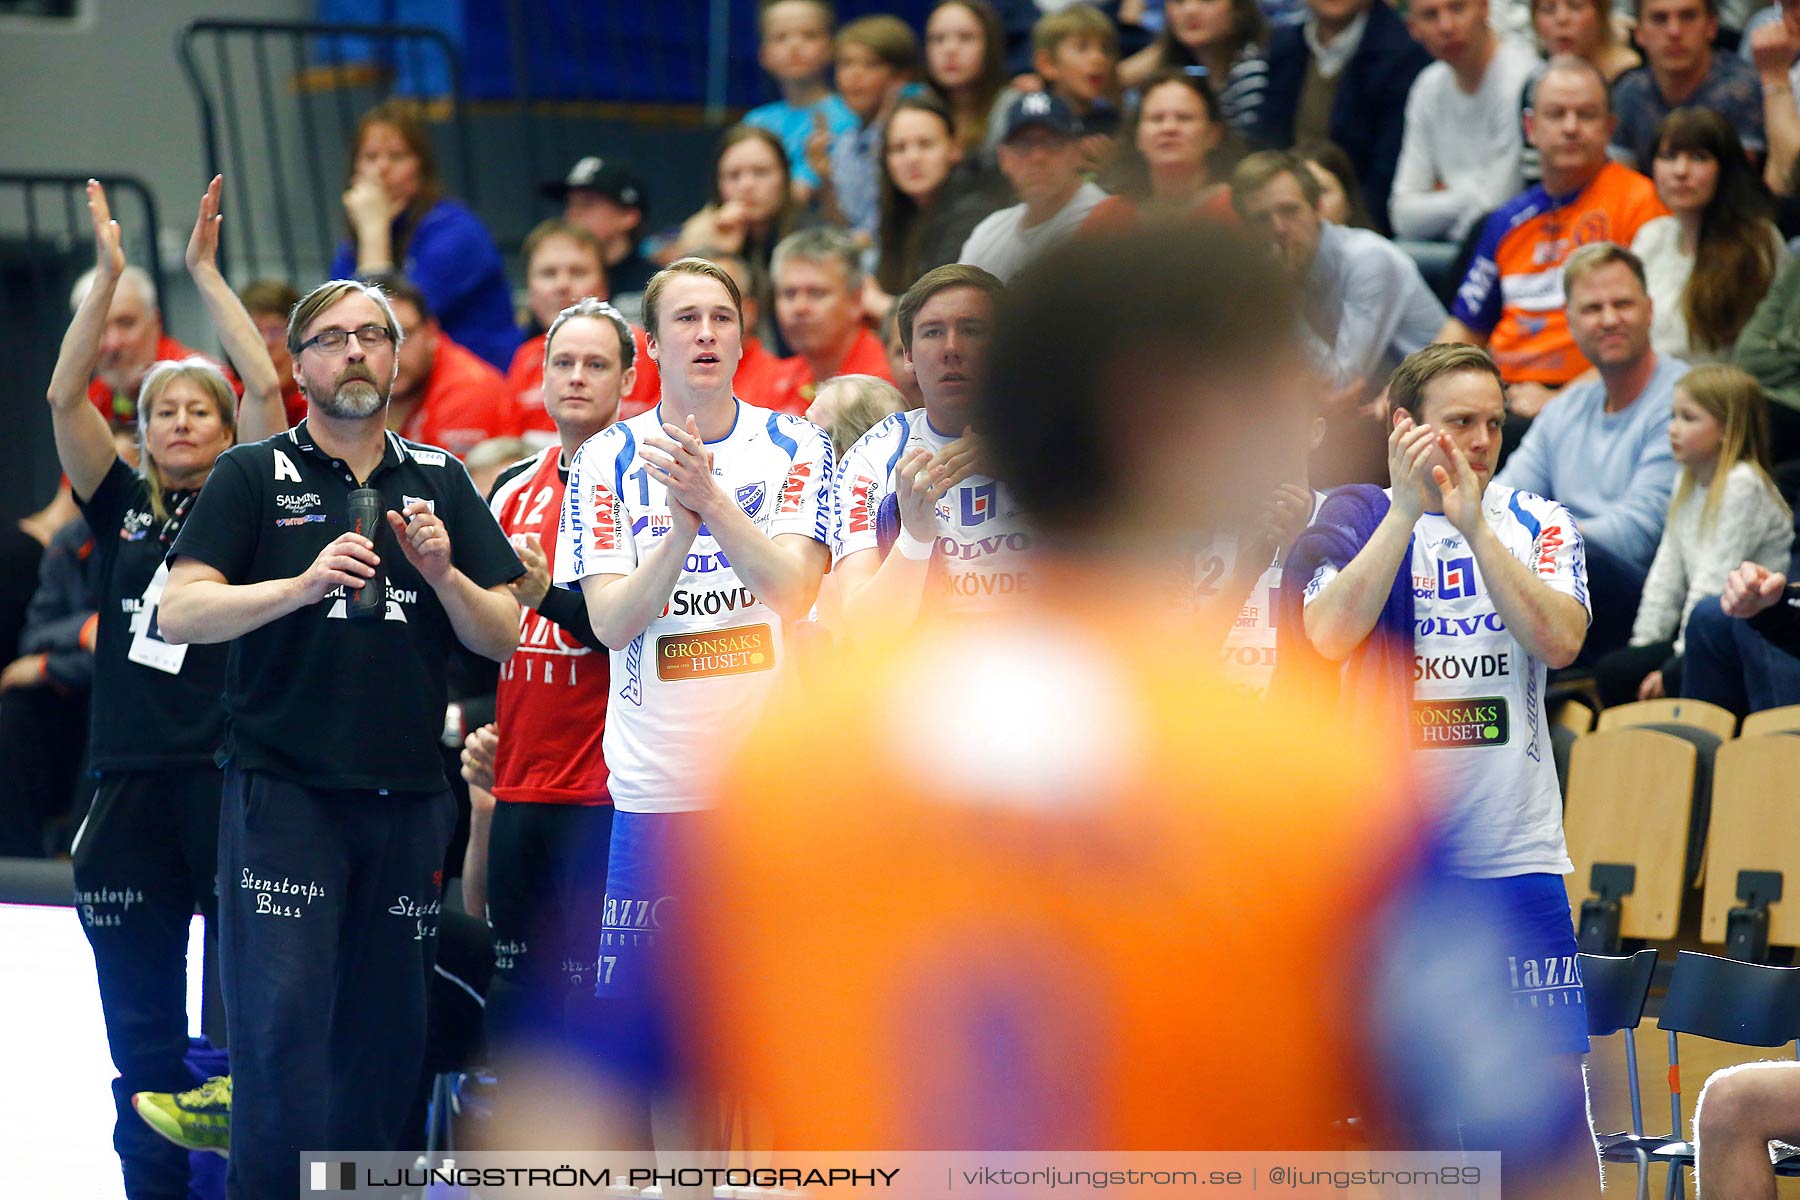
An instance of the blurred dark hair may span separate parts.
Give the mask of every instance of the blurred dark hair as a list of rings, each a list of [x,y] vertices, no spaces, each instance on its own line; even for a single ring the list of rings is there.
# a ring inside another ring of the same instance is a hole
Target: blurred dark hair
[[[1373,229],[1373,222],[1363,198],[1353,165],[1346,151],[1333,142],[1308,141],[1296,146],[1293,152],[1301,161],[1316,164],[1335,178],[1345,193],[1348,209],[1347,227]]]
[[[1715,110],[1689,106],[1670,112],[1657,130],[1655,157],[1660,158],[1685,153],[1710,157],[1719,165],[1714,195],[1702,212],[1693,268],[1682,294],[1682,308],[1693,348],[1715,352],[1731,348],[1772,284],[1778,268],[1775,234],[1770,220],[1774,206],[1761,178],[1751,166],[1735,128]]]
[[[1297,302],[1291,285],[1269,266],[1267,251],[1232,231],[1199,226],[1077,238],[1022,271],[1001,302],[978,423],[994,456],[996,477],[1006,481],[1037,527],[1048,532],[1079,530],[1133,486],[1133,463],[1119,460],[1119,422],[1179,422],[1179,414],[1144,412],[1122,417],[1119,390],[1134,371],[1166,380],[1217,378],[1224,385],[1235,372],[1272,373],[1296,354]],[[1258,392],[1226,402],[1242,405],[1245,422],[1263,421],[1271,398]]]

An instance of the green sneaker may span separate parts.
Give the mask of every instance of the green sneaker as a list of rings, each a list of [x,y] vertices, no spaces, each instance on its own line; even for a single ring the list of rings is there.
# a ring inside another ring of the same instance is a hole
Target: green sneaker
[[[231,1076],[211,1077],[197,1088],[179,1094],[140,1092],[133,1094],[132,1103],[138,1115],[157,1133],[177,1145],[192,1151],[209,1151],[228,1157],[231,1098]]]

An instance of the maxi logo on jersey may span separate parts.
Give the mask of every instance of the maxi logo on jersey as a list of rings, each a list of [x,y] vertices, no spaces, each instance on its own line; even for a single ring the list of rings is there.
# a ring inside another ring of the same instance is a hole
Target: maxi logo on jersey
[[[804,501],[807,484],[811,477],[814,465],[810,462],[796,462],[791,468],[783,484],[780,501],[779,512],[784,515],[791,515],[799,512]]]
[[[872,527],[873,516],[870,499],[877,482],[873,477],[862,475],[856,478],[850,490],[850,508],[848,516],[848,532],[853,533],[867,533]]]

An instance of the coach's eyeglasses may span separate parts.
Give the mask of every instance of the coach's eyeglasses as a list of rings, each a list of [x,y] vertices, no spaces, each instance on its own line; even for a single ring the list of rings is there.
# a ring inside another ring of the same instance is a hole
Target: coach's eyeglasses
[[[390,330],[384,325],[370,323],[353,330],[334,328],[326,329],[300,344],[297,352],[303,352],[308,348],[316,345],[329,353],[334,353],[343,349],[351,336],[355,336],[363,349],[367,350],[388,344],[393,339]]]

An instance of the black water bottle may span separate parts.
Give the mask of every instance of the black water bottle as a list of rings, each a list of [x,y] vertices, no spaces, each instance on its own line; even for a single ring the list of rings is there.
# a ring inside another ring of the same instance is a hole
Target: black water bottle
[[[377,534],[384,522],[384,504],[380,493],[375,489],[364,487],[353,491],[348,498],[349,531],[365,537],[372,543],[377,543]],[[346,602],[346,615],[352,619],[379,619],[385,615],[385,591],[383,571],[377,566],[374,576],[366,580],[362,588],[351,590]]]

